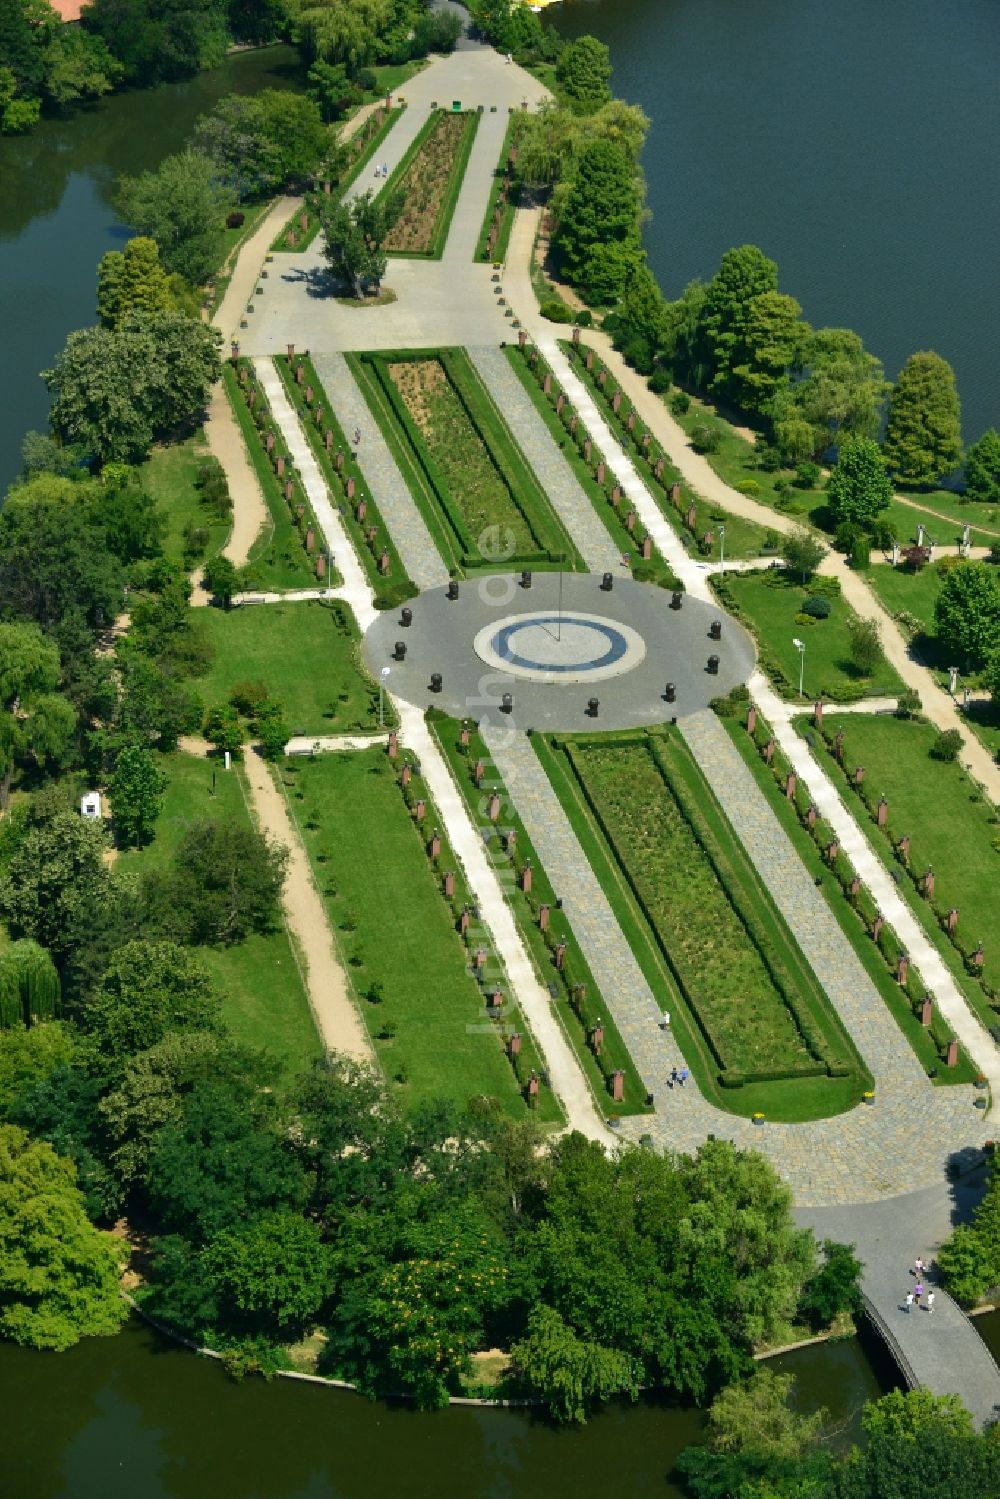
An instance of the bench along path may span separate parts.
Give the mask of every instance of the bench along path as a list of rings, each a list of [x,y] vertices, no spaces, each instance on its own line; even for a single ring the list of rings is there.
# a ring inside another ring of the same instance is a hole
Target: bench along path
[[[763,1151],[794,1188],[799,1203],[812,1204],[864,1201],[897,1194],[904,1188],[941,1181],[947,1155],[960,1143],[976,1146],[987,1131],[972,1106],[973,1091],[966,1087],[934,1088],[926,1078],[763,797],[729,743],[712,743],[711,726],[704,724],[698,757],[727,812],[738,801],[738,829],[757,850],[755,862],[844,1020],[876,1082],[876,1104],[831,1119],[792,1125],[767,1123],[759,1128],[706,1102],[691,1079],[685,1087],[669,1087],[670,1071],[684,1062],[673,1036],[658,1029],[660,1016],[670,999],[651,990],[528,738],[482,724],[482,731],[509,795],[556,890],[563,896],[565,914],[646,1087],[655,1095],[656,1114],[624,1120],[622,1129],[633,1137],[648,1131],[661,1146],[688,1151],[711,1133]]]
[[[358,461],[366,481],[408,574],[421,590],[447,584],[448,571],[412,498],[385,439],[362,394],[342,354],[329,352],[314,354],[313,363],[346,438],[350,442],[356,429],[363,434],[357,448]]]
[[[495,346],[469,347],[467,352],[493,400],[554,508],[571,534],[589,569],[593,571],[621,570],[621,555],[521,382],[510,366],[503,351]]]

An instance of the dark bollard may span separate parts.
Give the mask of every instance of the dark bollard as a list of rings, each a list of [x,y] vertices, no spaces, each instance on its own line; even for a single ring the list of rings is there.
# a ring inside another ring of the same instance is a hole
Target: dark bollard
[[[596,719],[599,715],[599,698],[593,697],[588,700],[588,705],[587,712],[591,718]]]
[[[451,580],[448,585],[447,590],[447,598],[453,601],[458,599],[459,595],[459,584],[457,580]]]
[[[513,709],[513,695],[509,692],[503,692],[501,702],[501,711],[507,714],[511,713]]]
[[[721,620],[714,620],[710,626],[709,634],[711,639],[717,641],[721,640],[722,632],[722,624]]]
[[[718,655],[710,655],[707,664],[707,670],[708,674],[717,675],[719,670],[720,659]]]
[[[683,594],[681,591],[673,591],[672,594],[670,607],[675,610],[679,610],[682,608]]]
[[[401,625],[404,627],[411,627],[413,615],[411,607],[404,607],[401,612]]]
[[[440,693],[443,685],[443,678],[441,673],[432,673],[430,679],[430,690],[436,693]]]
[[[601,587],[602,591],[609,592],[613,590],[613,576],[611,572],[605,572],[602,577]]]
[[[666,683],[664,698],[665,697],[665,702],[672,703],[676,700],[676,688],[673,682]]]
[[[404,661],[406,654],[406,644],[402,641],[395,641],[394,658],[397,662]]]
[[[530,569],[523,569],[521,573],[521,587],[528,590],[531,586],[532,580],[532,573]]]

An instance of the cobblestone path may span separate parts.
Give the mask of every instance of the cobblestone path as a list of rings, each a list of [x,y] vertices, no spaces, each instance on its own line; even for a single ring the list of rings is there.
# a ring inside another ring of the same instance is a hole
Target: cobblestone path
[[[620,569],[621,555],[590,501],[501,349],[493,346],[468,348],[468,353],[554,508],[571,534],[589,569],[598,572]]]
[[[670,1087],[670,1071],[684,1061],[672,1035],[659,1030],[658,1021],[668,998],[655,994],[641,971],[561,805],[526,736],[516,736],[483,723],[481,727],[497,771],[554,886],[563,898],[563,912],[571,935],[581,949],[646,1087],[655,1095],[656,1114],[623,1119],[622,1134],[635,1139],[648,1132],[660,1147],[692,1151],[710,1133],[762,1151],[794,1188],[797,1202],[804,1206],[870,1201],[940,1181],[949,1154],[962,1145],[978,1146],[989,1132],[972,1106],[973,1090],[965,1086],[934,1088],[924,1076],[850,949],[845,960],[845,972],[859,974],[856,994],[845,995],[832,968],[836,938],[809,899],[821,900],[789,844],[790,863],[781,875],[769,868],[764,875],[780,903],[781,889],[793,907],[801,904],[801,930],[829,949],[817,962],[845,1005],[868,1007],[859,1017],[855,1040],[876,1080],[876,1103],[830,1119],[789,1125],[767,1122],[760,1128],[705,1101],[692,1079],[683,1087]],[[715,770],[707,761],[724,746],[712,744],[702,756],[702,768],[716,787],[730,774],[739,793],[734,771],[722,755]],[[754,836],[780,852],[765,821]],[[775,820],[755,785],[751,788],[767,819]]]
[[[448,582],[448,571],[412,498],[386,442],[343,356],[337,352],[314,354],[313,363],[347,440],[351,440],[356,429],[360,429],[362,437],[357,449],[359,465],[407,572],[421,590],[441,586]]]

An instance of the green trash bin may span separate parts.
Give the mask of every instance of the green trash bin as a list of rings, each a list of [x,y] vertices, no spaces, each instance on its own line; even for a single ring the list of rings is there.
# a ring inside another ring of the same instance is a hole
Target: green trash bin
[[[462,108],[460,100],[454,100],[452,104],[453,112],[461,112],[461,108]]]

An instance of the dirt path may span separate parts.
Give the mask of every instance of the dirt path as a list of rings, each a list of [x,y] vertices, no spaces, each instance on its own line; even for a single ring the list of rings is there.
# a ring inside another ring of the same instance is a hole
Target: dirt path
[[[352,999],[349,983],[337,952],[323,903],[313,881],[307,856],[284,797],[272,778],[269,767],[249,745],[244,756],[244,768],[251,805],[258,827],[290,851],[282,904],[286,924],[298,951],[308,999],[323,1045],[361,1060],[373,1060],[373,1051]],[[177,746],[186,753],[204,757],[211,748],[203,739],[184,737]]]

